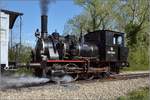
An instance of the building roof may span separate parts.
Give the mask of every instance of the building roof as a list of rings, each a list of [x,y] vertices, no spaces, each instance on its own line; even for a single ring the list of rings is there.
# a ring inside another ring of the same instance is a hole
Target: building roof
[[[24,14],[22,13],[12,11],[4,10],[5,9],[0,9],[0,12],[5,12],[3,13],[9,14],[9,28],[12,29],[16,20],[18,16],[22,16]]]

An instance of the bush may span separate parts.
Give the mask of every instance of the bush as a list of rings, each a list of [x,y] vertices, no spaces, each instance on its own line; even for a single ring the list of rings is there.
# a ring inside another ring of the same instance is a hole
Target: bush
[[[127,71],[129,70],[131,71],[144,70],[148,70],[149,68],[149,56],[147,55],[149,55],[148,51],[148,47],[147,47],[143,45],[138,44],[138,45],[135,46],[131,48],[132,47],[130,47],[128,59],[130,66],[130,67],[122,69]]]

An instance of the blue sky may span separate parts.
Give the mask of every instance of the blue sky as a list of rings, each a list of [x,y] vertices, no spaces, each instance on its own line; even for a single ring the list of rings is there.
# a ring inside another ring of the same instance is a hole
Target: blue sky
[[[34,33],[37,28],[41,29],[40,28],[40,18],[41,12],[40,7],[39,0],[0,0],[0,8],[9,10],[23,13],[24,14],[22,18],[23,18],[22,33],[22,37],[23,41],[29,41],[33,46],[33,44],[35,41]],[[55,29],[61,34],[63,33],[65,22],[66,24],[66,21],[74,16],[79,14],[82,12],[82,8],[74,4],[73,0],[56,0],[56,2],[49,5],[48,18],[48,31],[50,35]],[[19,18],[18,18],[13,29],[14,39],[19,39],[19,35],[14,35],[19,33]]]

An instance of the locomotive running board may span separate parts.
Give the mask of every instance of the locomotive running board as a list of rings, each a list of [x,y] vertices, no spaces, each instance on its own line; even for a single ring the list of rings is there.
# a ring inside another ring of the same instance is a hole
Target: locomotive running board
[[[80,60],[47,60],[48,63],[86,63],[86,61]]]

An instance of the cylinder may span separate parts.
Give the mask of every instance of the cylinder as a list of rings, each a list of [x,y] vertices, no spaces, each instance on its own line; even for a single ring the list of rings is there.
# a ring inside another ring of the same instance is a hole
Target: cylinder
[[[99,55],[99,51],[97,46],[95,45],[84,44],[82,45],[78,45],[78,48],[77,46],[79,53],[79,55],[83,57],[98,57]]]
[[[46,36],[47,32],[47,27],[48,21],[47,23],[48,19],[47,21],[47,15],[42,15],[41,18],[41,37],[44,38]]]

